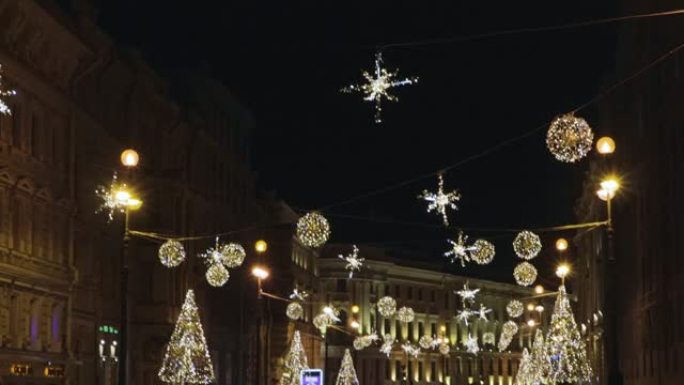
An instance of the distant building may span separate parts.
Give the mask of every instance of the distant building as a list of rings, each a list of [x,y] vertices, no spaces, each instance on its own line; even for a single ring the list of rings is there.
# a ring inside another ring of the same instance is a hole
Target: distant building
[[[524,323],[533,318],[538,324],[547,325],[554,297],[534,298],[534,290],[514,285],[463,277],[439,271],[430,265],[418,266],[411,262],[393,259],[390,251],[374,248],[361,247],[360,256],[366,258],[361,272],[356,272],[353,279],[348,279],[348,271],[344,269],[345,262],[337,258],[338,254],[347,254],[352,246],[326,246],[323,257],[318,263],[320,286],[320,306],[330,304],[342,310],[342,327],[351,330],[349,323],[355,319],[360,325],[359,331],[364,334],[376,332],[380,335],[390,334],[399,341],[409,341],[416,345],[423,335],[448,337],[451,351],[447,358],[434,350],[410,359],[407,368],[405,355],[398,344],[389,358],[380,352],[377,346],[355,353],[355,363],[361,384],[383,384],[400,383],[407,374],[411,384],[466,384],[470,383],[499,384],[511,385],[518,366],[522,347],[531,346],[533,329]],[[503,323],[510,319],[505,310],[509,300],[523,299],[525,305],[533,304],[546,306],[543,312],[525,310],[524,315],[519,319],[520,331],[506,352],[500,353],[495,346],[483,344],[483,333],[493,332],[498,343]],[[485,321],[473,317],[468,326],[456,319],[456,312],[462,308],[461,299],[453,292],[461,289],[467,281],[471,289],[479,289],[475,309],[481,303],[492,310]],[[327,384],[333,384],[345,348],[351,347],[353,337],[332,331],[328,337]],[[396,298],[399,307],[406,306],[413,308],[416,314],[415,322],[407,324],[384,318],[377,313],[374,304],[385,295]],[[469,334],[476,337],[483,352],[477,355],[467,353],[463,344]],[[358,314],[351,311],[354,305],[359,307]],[[325,349],[322,345],[321,355],[325,361]]]

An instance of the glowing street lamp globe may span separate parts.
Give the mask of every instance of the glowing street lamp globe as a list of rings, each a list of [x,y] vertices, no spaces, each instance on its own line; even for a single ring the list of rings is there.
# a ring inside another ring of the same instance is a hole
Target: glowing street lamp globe
[[[131,149],[125,149],[121,154],[121,163],[126,167],[132,168],[137,166],[140,158],[138,153],[135,150]]]

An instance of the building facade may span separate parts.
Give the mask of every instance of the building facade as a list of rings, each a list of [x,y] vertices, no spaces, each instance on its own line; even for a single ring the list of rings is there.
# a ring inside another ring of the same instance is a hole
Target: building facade
[[[97,185],[108,186],[115,171],[119,171],[119,152],[131,146],[141,154],[141,165],[132,173],[119,173],[144,199],[143,209],[131,215],[131,228],[173,235],[191,235],[223,232],[262,222],[268,214],[255,200],[254,177],[249,165],[248,136],[254,124],[250,116],[220,83],[201,75],[179,74],[172,78],[159,76],[136,52],[120,47],[96,24],[95,11],[88,1],[59,1],[8,0],[0,2],[0,61],[3,71],[3,86],[17,90],[17,95],[6,100],[13,114],[0,116],[0,364],[0,377],[3,384],[117,384],[121,293],[121,253],[123,229],[120,215],[108,222],[106,214],[95,214],[101,204],[93,193]],[[157,374],[164,350],[187,289],[195,289],[216,370],[217,384],[243,383],[248,349],[240,343],[248,322],[239,323],[220,302],[229,289],[246,292],[247,269],[238,270],[225,289],[210,288],[203,280],[205,268],[194,256],[213,244],[214,240],[186,243],[187,261],[176,269],[166,269],[156,259],[158,244],[136,238],[131,242],[127,263],[130,271],[128,288],[129,316],[128,383],[138,385],[160,384]]]
[[[532,289],[514,285],[458,276],[443,272],[433,266],[417,266],[404,260],[392,259],[391,252],[379,249],[361,247],[360,256],[367,258],[361,272],[356,272],[353,279],[349,279],[345,264],[337,255],[348,253],[351,247],[326,247],[324,257],[319,262],[321,306],[329,304],[342,310],[342,327],[347,327],[354,320],[360,325],[358,330],[349,329],[353,335],[375,333],[381,336],[388,334],[398,341],[407,341],[416,345],[423,335],[448,338],[451,352],[445,357],[435,350],[421,353],[417,358],[407,357],[398,343],[389,357],[379,351],[378,345],[355,353],[355,365],[361,384],[402,384],[406,376],[409,383],[420,385],[437,384],[478,384],[511,385],[519,364],[521,348],[531,346],[535,328],[546,326],[553,306],[553,296],[537,296]],[[333,332],[328,337],[327,360],[324,347],[320,353],[327,369],[328,384],[333,384],[345,348],[351,347],[353,336]],[[524,315],[518,319],[520,330],[506,352],[501,353],[495,345],[499,341],[502,325],[510,319],[505,310],[510,299],[520,299],[526,306]],[[480,289],[473,307],[476,311],[481,303],[491,310],[486,321],[473,317],[467,325],[455,317],[463,305],[459,296],[454,292],[462,289],[467,282],[471,289]],[[375,303],[385,295],[397,299],[398,307],[409,306],[416,312],[415,320],[407,324],[384,318],[376,312]],[[478,355],[467,353],[464,344],[469,335],[477,338],[481,351]],[[484,333],[494,333],[495,344],[484,343]],[[535,320],[535,326],[527,326],[529,320]],[[540,312],[536,307],[540,305],[545,308]]]
[[[611,242],[604,231],[578,237],[579,254],[586,257],[586,271],[578,277],[580,302],[588,304],[581,314],[586,321],[601,323],[601,315],[595,316],[600,309],[605,317],[606,326],[598,328],[603,337],[595,357],[604,364],[599,383],[639,385],[680,383],[684,369],[684,240],[682,234],[684,212],[682,176],[684,172],[684,112],[680,107],[684,91],[684,69],[682,52],[678,51],[605,98],[598,107],[600,133],[612,136],[618,145],[615,154],[605,159],[595,159],[587,180],[587,189],[578,206],[578,217],[606,219],[605,203],[596,198],[595,193],[600,178],[607,173],[613,173],[622,178],[622,187],[613,201],[613,259],[610,250]],[[682,44],[684,33],[679,17],[665,17],[655,20],[619,25],[615,69],[608,83],[628,77],[644,66]],[[620,2],[623,14],[639,14],[675,8],[675,4],[669,1],[643,2],[628,0]]]

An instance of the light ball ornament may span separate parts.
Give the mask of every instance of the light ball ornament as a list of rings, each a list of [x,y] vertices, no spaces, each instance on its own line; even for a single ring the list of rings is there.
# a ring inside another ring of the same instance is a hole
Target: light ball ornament
[[[507,304],[506,309],[508,315],[512,318],[517,318],[523,315],[524,311],[524,307],[523,303],[517,300],[513,299]]]
[[[222,261],[224,265],[228,268],[234,268],[238,267],[242,265],[245,259],[246,255],[245,249],[240,245],[236,243],[230,243],[221,247],[220,251],[222,255]]]
[[[170,239],[163,243],[160,247],[158,252],[158,256],[161,263],[166,267],[170,268],[178,266],[185,260],[186,254],[183,245],[178,241]]]
[[[292,302],[287,306],[286,310],[286,314],[289,319],[293,321],[295,321],[299,320],[303,317],[304,311],[304,310],[301,304],[297,302]]]
[[[476,263],[480,265],[484,265],[488,264],[493,261],[495,254],[495,246],[487,240],[481,239],[477,239],[474,243],[470,252],[470,256],[472,260]]]
[[[513,321],[507,321],[502,327],[502,334],[510,335],[511,336],[515,335],[519,330],[518,324]]]
[[[383,317],[388,318],[393,317],[396,312],[397,303],[395,299],[389,296],[386,296],[377,301],[377,305],[378,311]]]
[[[205,276],[207,281],[211,286],[216,287],[220,287],[224,285],[229,279],[230,275],[228,270],[221,264],[212,264],[207,270]]]
[[[516,237],[513,242],[513,248],[516,254],[521,258],[527,260],[533,259],[538,255],[542,248],[540,237],[534,233],[526,230],[519,233]]]
[[[320,247],[328,241],[330,234],[330,226],[327,220],[320,214],[316,212],[309,212],[298,220],[296,230],[297,238],[306,246],[314,248]]]
[[[592,130],[585,120],[572,114],[566,114],[555,118],[548,129],[546,141],[547,147],[557,160],[568,163],[573,163],[585,157],[592,148],[594,135]]]
[[[326,332],[327,328],[331,325],[330,320],[330,318],[325,314],[318,314],[312,321],[315,327],[323,334]]]
[[[413,309],[408,307],[402,307],[397,311],[396,315],[398,320],[403,323],[410,323],[414,321],[415,317],[415,313]]]
[[[518,285],[527,287],[533,284],[537,278],[537,269],[531,264],[527,262],[523,262],[514,268],[514,277]]]
[[[444,355],[448,355],[450,352],[450,347],[448,343],[444,343],[439,346],[439,350],[440,354]]]
[[[434,344],[434,340],[431,336],[427,335],[423,335],[419,340],[419,343],[420,347],[427,350],[428,349],[432,348],[433,344]]]

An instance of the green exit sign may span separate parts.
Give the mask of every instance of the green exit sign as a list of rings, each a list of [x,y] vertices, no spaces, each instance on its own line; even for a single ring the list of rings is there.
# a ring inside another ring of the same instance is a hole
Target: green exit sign
[[[119,333],[119,330],[116,328],[112,326],[108,325],[103,325],[99,327],[98,331],[102,333],[115,335]]]

